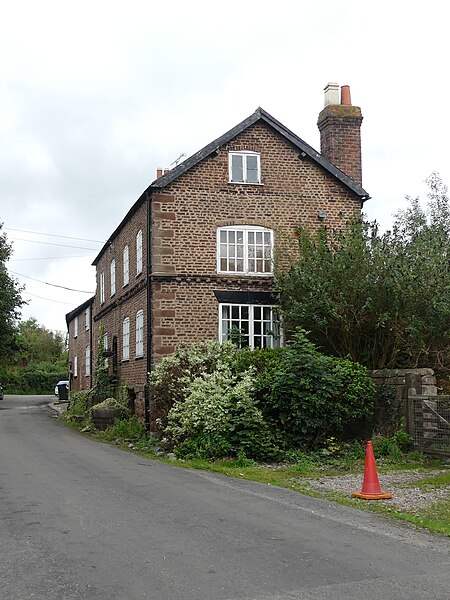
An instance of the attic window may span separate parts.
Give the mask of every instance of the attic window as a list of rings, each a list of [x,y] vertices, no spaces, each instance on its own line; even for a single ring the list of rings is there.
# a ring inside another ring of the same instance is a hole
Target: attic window
[[[260,163],[260,154],[258,153],[246,151],[240,152],[229,152],[229,181],[232,183],[259,184],[261,183]]]

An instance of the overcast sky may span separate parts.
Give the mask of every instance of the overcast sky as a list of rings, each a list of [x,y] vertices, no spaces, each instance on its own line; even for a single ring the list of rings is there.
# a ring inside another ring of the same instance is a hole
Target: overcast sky
[[[0,1],[0,219],[15,250],[9,268],[26,288],[23,318],[33,316],[49,329],[65,331],[65,314],[86,300],[95,289],[95,270],[90,265],[99,248],[155,176],[157,167],[168,167],[183,153],[190,155],[250,115],[260,105],[316,149],[320,149],[317,117],[323,106],[323,89],[329,81],[351,85],[352,103],[362,108],[363,185],[373,198],[364,205],[367,216],[389,228],[394,212],[405,207],[405,195],[426,197],[425,179],[435,170],[450,184],[449,137],[449,8],[440,0],[426,2],[381,0],[373,3],[351,0],[214,2],[206,1],[161,2],[78,0]],[[26,232],[39,232],[97,241],[48,237]],[[87,292],[71,292],[23,276]]]

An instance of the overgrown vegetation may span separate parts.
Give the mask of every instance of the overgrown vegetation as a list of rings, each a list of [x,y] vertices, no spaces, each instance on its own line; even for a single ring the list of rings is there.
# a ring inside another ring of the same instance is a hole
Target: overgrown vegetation
[[[450,204],[447,189],[436,173],[427,180],[429,190],[427,207],[423,209],[418,199],[409,199],[409,208],[397,214],[391,231],[381,234],[376,223],[355,221],[343,232],[333,232],[324,228],[315,236],[304,229],[299,230],[298,247],[299,257],[287,272],[278,274],[285,331],[289,334],[301,326],[310,330],[310,338],[326,354],[356,360],[371,369],[418,367],[429,367],[448,375],[450,368]]]
[[[78,426],[80,428],[84,428],[88,426],[92,423],[92,416],[89,410],[90,395],[89,391],[82,391],[78,392],[70,392],[70,401],[67,410],[63,414],[63,419],[70,424]]]
[[[127,443],[132,440],[135,444],[141,443],[141,447],[150,449],[144,425],[141,421],[134,416],[128,416],[128,417],[118,420],[115,423],[99,434],[102,438],[108,441],[122,441]]]
[[[62,379],[68,379],[67,356],[64,337],[60,334],[53,332],[38,324],[37,320],[32,318],[19,323],[20,309],[25,303],[21,295],[23,288],[18,283],[8,272],[6,265],[12,254],[12,247],[2,229],[4,224],[0,223],[0,381],[6,393],[13,393],[30,394],[34,393],[53,394],[54,388],[57,382]]]
[[[230,341],[221,345],[214,341],[206,341],[192,346],[179,346],[173,354],[166,357],[150,375],[151,411],[151,420],[159,426],[160,432],[167,424],[167,416],[173,405],[185,401],[189,385],[198,377],[205,373],[211,373],[222,363],[227,364],[232,356],[236,354],[236,347]]]
[[[128,395],[126,386],[118,386],[116,396],[107,398],[99,403],[92,405],[92,390],[88,391],[70,392],[70,401],[67,409],[63,414],[62,418],[70,424],[74,425],[85,431],[95,430],[93,418],[94,410],[111,409],[120,411],[120,420],[128,420],[132,418],[128,405]]]
[[[94,404],[99,403],[105,400],[109,397],[114,397],[121,389],[118,380],[109,372],[109,366],[103,355],[104,350],[103,343],[105,331],[102,321],[99,325],[97,336],[97,344],[96,361],[94,366],[93,381],[93,386],[90,393]]]
[[[168,423],[163,432],[178,456],[205,458],[242,455],[257,459],[266,459],[275,458],[279,453],[269,427],[255,401],[252,395],[253,387],[252,372],[249,370],[239,375],[233,375],[229,366],[221,365],[211,373],[205,373],[193,380],[187,389],[187,396],[185,401],[175,403],[168,413]]]
[[[298,331],[286,348],[251,351],[247,349],[240,350],[231,342],[221,345],[214,341],[181,348],[157,366],[151,376],[152,398],[156,404],[159,429],[167,444],[180,457],[210,458],[244,456],[251,459],[268,460],[282,457],[284,452],[292,448],[314,449],[320,447],[330,435],[345,439],[358,422],[371,416],[373,407],[374,385],[362,366],[347,360],[325,356],[308,340],[304,331]]]

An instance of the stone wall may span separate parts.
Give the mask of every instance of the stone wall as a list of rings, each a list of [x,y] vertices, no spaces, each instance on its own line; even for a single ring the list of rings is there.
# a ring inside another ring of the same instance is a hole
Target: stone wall
[[[426,368],[418,368],[414,369],[374,370],[370,374],[377,388],[376,402],[375,406],[376,424],[377,429],[389,428],[390,424],[394,429],[402,417],[407,418],[408,414],[407,401],[407,397],[418,395],[437,395],[436,378],[432,369]]]
[[[370,374],[377,388],[381,386],[392,386],[395,390],[395,395],[396,399],[406,398],[406,385],[409,389],[409,395],[437,395],[436,379],[433,369],[427,368],[418,368],[416,369],[396,369],[388,370],[388,369],[372,371]]]

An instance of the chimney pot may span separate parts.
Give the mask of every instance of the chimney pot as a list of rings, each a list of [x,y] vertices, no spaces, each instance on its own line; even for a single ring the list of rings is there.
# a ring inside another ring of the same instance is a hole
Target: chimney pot
[[[333,105],[339,105],[339,84],[330,82],[324,89],[325,94],[324,97],[324,106]]]
[[[156,173],[157,178],[160,178],[163,174],[163,170],[162,168],[158,168],[157,171],[157,175]]]
[[[341,87],[341,105],[346,105],[350,106],[352,105],[351,101],[350,86],[348,85],[344,85],[342,86]]]

